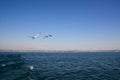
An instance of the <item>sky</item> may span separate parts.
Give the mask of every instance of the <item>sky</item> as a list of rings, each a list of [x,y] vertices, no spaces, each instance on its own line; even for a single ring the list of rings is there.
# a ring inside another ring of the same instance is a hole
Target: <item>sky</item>
[[[120,49],[120,0],[0,0],[0,49],[4,49],[9,50],[9,49],[18,50],[70,50],[103,50]],[[33,36],[37,34],[37,33],[41,32],[41,35],[37,38],[33,40],[27,36]],[[48,35],[50,34],[54,37],[51,38],[45,39],[43,39],[43,36]]]

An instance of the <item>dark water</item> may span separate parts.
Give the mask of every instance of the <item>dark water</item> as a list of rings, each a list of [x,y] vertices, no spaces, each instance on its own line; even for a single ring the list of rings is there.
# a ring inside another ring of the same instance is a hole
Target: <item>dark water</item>
[[[13,53],[9,52],[5,53],[1,52],[0,55],[0,80],[120,80],[120,52],[99,52],[79,53],[57,53],[27,53],[29,52],[23,53]],[[33,70],[29,70],[28,67],[29,66],[33,66],[34,68]]]

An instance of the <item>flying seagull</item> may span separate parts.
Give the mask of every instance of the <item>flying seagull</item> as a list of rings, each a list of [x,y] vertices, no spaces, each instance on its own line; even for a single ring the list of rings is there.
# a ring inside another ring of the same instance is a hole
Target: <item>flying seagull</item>
[[[48,35],[43,37],[44,39],[47,38],[52,37],[52,35]]]
[[[30,38],[35,39],[42,33],[39,33],[34,36],[30,36]]]

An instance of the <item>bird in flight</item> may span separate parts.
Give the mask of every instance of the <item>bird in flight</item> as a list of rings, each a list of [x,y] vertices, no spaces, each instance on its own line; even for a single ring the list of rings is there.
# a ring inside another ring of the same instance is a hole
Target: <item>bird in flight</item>
[[[28,36],[33,39],[34,39],[38,38],[41,33],[39,33],[34,36]],[[45,39],[53,36],[49,34],[50,35],[47,35],[43,36],[43,39]]]
[[[38,36],[42,33],[39,33],[34,36],[30,36],[30,38],[34,39],[38,38]]]
[[[52,37],[52,35],[48,35],[43,37],[44,39],[47,38]]]

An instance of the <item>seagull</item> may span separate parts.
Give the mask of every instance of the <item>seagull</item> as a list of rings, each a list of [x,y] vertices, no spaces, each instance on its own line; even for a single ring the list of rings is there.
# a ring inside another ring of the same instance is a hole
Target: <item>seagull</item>
[[[34,36],[30,36],[30,38],[35,39],[42,33],[39,33]]]
[[[44,39],[47,38],[52,37],[52,35],[48,35],[43,37]]]

